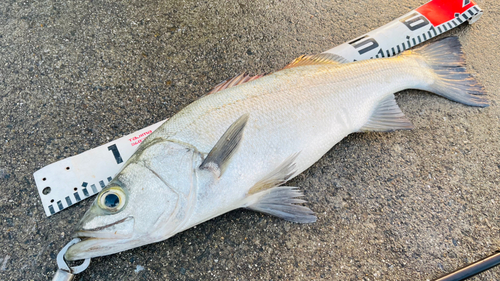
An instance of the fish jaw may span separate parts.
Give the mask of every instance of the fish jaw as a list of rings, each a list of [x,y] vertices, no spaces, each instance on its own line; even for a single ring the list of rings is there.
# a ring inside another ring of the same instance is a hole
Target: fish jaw
[[[116,253],[140,246],[134,239],[126,239],[104,238],[88,238],[82,237],[83,240],[71,246],[65,254],[64,256],[65,260],[72,261],[80,260],[108,255]]]
[[[81,224],[79,226],[73,235],[74,238],[80,238],[81,241],[71,246],[65,254],[65,258],[68,260],[77,260],[107,255],[119,252],[130,248],[130,245],[135,244],[133,234],[134,224],[135,222],[133,217],[129,216],[116,222],[106,226],[92,229],[84,229]]]
[[[154,233],[139,233],[132,231],[129,234],[117,233],[113,236],[108,232],[101,232],[80,230],[75,232],[73,236],[75,238],[79,238],[82,240],[69,247],[64,256],[65,260],[70,261],[82,260],[84,259],[110,255],[160,241],[167,239],[177,233],[172,233],[167,236],[159,236]],[[133,218],[124,223],[134,224]]]

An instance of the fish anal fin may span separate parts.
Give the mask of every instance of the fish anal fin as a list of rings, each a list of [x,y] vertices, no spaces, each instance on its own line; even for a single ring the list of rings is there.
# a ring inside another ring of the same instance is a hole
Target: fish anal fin
[[[275,169],[254,185],[250,189],[248,192],[249,195],[255,194],[260,192],[280,185],[285,183],[296,171],[296,166],[294,161],[298,155],[298,152],[289,157],[281,164]]]
[[[311,223],[316,222],[317,218],[312,210],[305,206],[301,205],[295,205],[303,203],[307,201],[297,198],[305,195],[295,187],[283,186],[275,187],[252,196],[259,197],[245,208],[282,218],[288,221],[299,223]]]
[[[264,74],[252,76],[246,73],[241,73],[243,74],[238,75],[231,79],[223,81],[213,88],[210,92],[205,95],[208,95],[213,94],[219,92],[228,88],[234,87],[257,79],[262,77],[266,75]]]
[[[247,123],[250,114],[243,115],[230,126],[218,141],[201,164],[199,168],[209,170],[215,173],[217,177],[220,177],[223,173],[231,157],[236,151],[240,143],[243,136],[244,129]]]
[[[335,54],[325,53],[320,53],[322,54],[312,55],[303,55],[297,58],[289,64],[282,69],[286,69],[300,66],[311,65],[317,65],[328,64],[335,65],[349,62],[344,58],[340,56]]]
[[[396,130],[407,130],[415,128],[410,121],[406,117],[397,104],[394,96],[395,95],[391,94],[381,101],[366,124],[358,130],[361,132],[373,131],[384,132]]]

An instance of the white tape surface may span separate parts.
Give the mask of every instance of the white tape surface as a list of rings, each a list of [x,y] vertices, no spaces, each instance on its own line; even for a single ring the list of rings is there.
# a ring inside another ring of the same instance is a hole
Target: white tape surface
[[[35,180],[46,215],[50,216],[70,206],[99,192],[120,170],[125,162],[130,158],[144,138],[166,121],[164,120],[111,142],[72,157],[67,158],[44,167],[34,173]],[[471,0],[433,0],[389,23],[358,38],[331,49],[325,52],[339,55],[350,61],[356,61],[368,59],[393,56],[405,50],[430,39],[455,27],[466,21],[473,23],[481,16],[482,10]]]

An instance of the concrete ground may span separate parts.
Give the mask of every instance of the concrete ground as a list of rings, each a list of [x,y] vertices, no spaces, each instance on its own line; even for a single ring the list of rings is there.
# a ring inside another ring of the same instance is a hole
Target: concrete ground
[[[382,25],[423,4],[426,0],[338,1],[261,0],[255,1],[165,1],[6,0],[0,2],[0,195],[0,280],[50,280],[56,268],[56,254],[69,241],[72,230],[91,202],[83,202],[49,218],[45,217],[31,173],[50,163],[74,155],[171,116],[221,81],[245,71],[255,74],[277,70],[299,55],[319,53]],[[78,280],[429,280],[488,255],[500,248],[499,224],[500,162],[500,52],[499,5],[493,1],[477,0],[485,14],[476,24],[455,29],[448,35],[458,35],[464,46],[470,69],[487,90],[492,105],[485,109],[467,107],[423,92],[407,91],[397,95],[398,103],[415,126],[415,130],[381,133],[353,134],[337,145],[317,163],[289,184],[304,189],[309,207],[318,213],[318,222],[308,225],[295,224],[254,212],[237,210],[216,218],[163,242],[93,260],[86,271],[77,276]],[[472,280],[500,280],[500,267],[476,277]]]

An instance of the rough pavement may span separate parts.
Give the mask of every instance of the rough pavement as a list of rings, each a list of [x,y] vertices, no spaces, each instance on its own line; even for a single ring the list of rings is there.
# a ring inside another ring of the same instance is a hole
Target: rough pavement
[[[50,280],[56,268],[56,254],[69,241],[72,229],[91,202],[83,202],[47,219],[39,201],[32,173],[41,167],[92,148],[170,116],[205,93],[217,83],[245,71],[255,74],[277,70],[299,55],[319,53],[382,25],[423,4],[425,0],[387,1],[277,1],[210,1],[9,0],[0,2],[0,193],[0,280]],[[500,160],[500,52],[500,14],[495,1],[477,0],[485,14],[477,23],[450,31],[448,35],[458,35],[464,47],[470,69],[487,90],[492,105],[485,109],[467,107],[423,92],[405,91],[397,95],[398,103],[415,126],[415,130],[381,133],[353,134],[337,145],[316,164],[289,183],[304,189],[310,208],[318,213],[318,222],[310,225],[293,224],[265,215],[243,210],[233,211],[182,233],[166,241],[106,257],[93,259],[90,266],[77,280],[391,280],[424,280],[431,279],[485,256],[500,248],[499,226]],[[478,276],[473,280],[500,280],[500,267]]]

